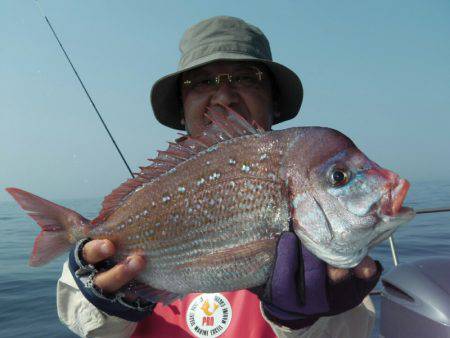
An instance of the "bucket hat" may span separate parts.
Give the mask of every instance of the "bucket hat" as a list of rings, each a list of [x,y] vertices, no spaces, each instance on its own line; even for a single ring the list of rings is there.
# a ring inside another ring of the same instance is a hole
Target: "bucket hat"
[[[217,61],[248,61],[262,63],[270,70],[278,90],[277,101],[280,116],[274,118],[274,124],[291,119],[298,114],[303,98],[303,89],[299,77],[290,69],[273,61],[270,48],[269,41],[260,29],[238,18],[226,16],[216,16],[200,22],[188,29],[184,34],[179,45],[181,56],[177,71],[161,78],[153,85],[150,95],[150,100],[155,116],[160,123],[174,129],[184,130],[185,128],[181,121],[183,113],[179,87],[179,77],[181,73]]]

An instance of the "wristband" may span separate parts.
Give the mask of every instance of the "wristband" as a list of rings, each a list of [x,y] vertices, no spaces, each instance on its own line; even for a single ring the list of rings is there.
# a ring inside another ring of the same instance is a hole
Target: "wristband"
[[[97,272],[111,268],[113,264],[107,261],[95,266],[86,262],[83,258],[82,252],[85,244],[90,241],[89,237],[78,241],[74,249],[70,251],[69,260],[69,269],[80,291],[88,301],[100,310],[110,315],[115,316],[130,321],[136,322],[141,320],[151,314],[153,309],[156,305],[155,303],[147,302],[140,299],[133,301],[129,301],[124,298],[125,294],[120,291],[114,294],[106,294],[94,284],[94,278]]]

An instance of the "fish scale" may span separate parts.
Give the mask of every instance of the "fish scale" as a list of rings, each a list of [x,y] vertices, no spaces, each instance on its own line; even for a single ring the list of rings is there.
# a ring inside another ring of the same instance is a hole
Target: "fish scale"
[[[141,189],[124,204],[122,208],[137,204],[144,199],[142,195],[149,196],[156,205],[155,210],[164,209],[164,212],[151,213],[128,225],[128,232],[134,233],[133,229],[140,229],[140,236],[127,237],[119,246],[147,252],[148,265],[153,268],[140,276],[141,281],[157,288],[169,285],[178,278],[174,274],[182,274],[184,281],[194,267],[189,267],[183,272],[178,266],[195,262],[200,257],[243,245],[259,239],[271,239],[273,251],[278,233],[287,229],[288,219],[287,205],[283,201],[279,182],[267,177],[267,172],[277,171],[269,160],[270,156],[279,163],[280,151],[264,141],[262,147],[260,137],[246,136],[204,152],[180,165],[176,169]],[[237,276],[236,268],[248,271],[251,267],[265,265],[260,271],[262,276],[258,279],[264,279],[273,262],[273,254],[265,254],[261,260],[242,258],[239,264],[235,261],[225,266],[221,275]],[[187,284],[191,290],[177,288],[176,293],[185,293],[204,289],[204,284],[196,285],[204,282],[211,273],[211,267],[204,266],[195,273],[196,279]],[[227,289],[242,288],[242,277],[223,279],[228,281]],[[107,222],[100,227],[117,228],[117,224],[126,221],[126,217],[119,218],[111,217],[111,222]],[[179,223],[170,223],[167,218],[175,213],[181,217]],[[246,157],[238,150],[251,148],[258,149]],[[116,259],[121,259],[131,253],[123,250]],[[150,240],[144,234],[150,230],[155,235]],[[201,171],[193,179],[186,174]],[[170,182],[168,189],[161,188],[165,181]],[[279,207],[263,209],[268,205],[275,205]],[[219,199],[221,204],[211,202]],[[152,225],[160,223],[158,229]],[[174,189],[181,186],[184,190]],[[139,209],[136,214],[143,214]],[[277,223],[277,227],[269,226]],[[165,201],[164,196],[170,197]]]
[[[281,193],[280,182],[274,180],[283,153],[276,138],[261,137],[261,135],[249,135],[221,143],[209,148],[177,166],[172,170],[137,191],[105,223],[97,228],[99,234],[108,228],[116,229],[118,224],[125,222],[131,218],[132,223],[127,225],[128,233],[134,234],[139,229],[139,236],[123,236],[119,248],[131,248],[127,250],[121,249],[117,259],[122,259],[135,250],[147,252],[148,265],[152,268],[140,275],[142,281],[157,288],[168,285],[179,278],[173,274],[181,274],[184,281],[194,268],[190,266],[185,272],[180,266],[195,262],[200,257],[243,245],[261,239],[271,239],[273,252],[277,236],[281,231],[287,230],[288,208]],[[252,259],[244,258],[225,265],[215,262],[218,266],[222,266],[222,275],[236,276],[236,268],[247,272],[255,265],[261,267],[259,279],[262,283],[273,262],[273,253]],[[212,267],[203,267],[195,271],[196,279],[184,284],[190,290],[182,289],[178,283],[177,293],[182,293],[203,290]],[[221,278],[228,282],[227,289],[244,288],[249,282],[241,278]],[[156,205],[146,215],[135,222],[128,209],[137,205],[145,205],[145,209],[133,207],[133,213],[141,215],[152,202]],[[179,221],[174,223],[169,222],[169,217],[175,214],[179,215]],[[149,238],[146,234],[150,232],[155,235]],[[242,151],[250,148],[255,152]],[[155,227],[156,222],[161,226]]]

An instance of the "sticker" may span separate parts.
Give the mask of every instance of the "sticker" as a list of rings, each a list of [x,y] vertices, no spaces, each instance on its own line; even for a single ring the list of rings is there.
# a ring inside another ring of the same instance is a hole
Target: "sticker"
[[[206,293],[198,296],[191,302],[186,313],[186,323],[191,332],[197,337],[218,337],[225,332],[231,322],[232,312],[231,306],[227,299],[220,293],[212,293],[208,294]]]

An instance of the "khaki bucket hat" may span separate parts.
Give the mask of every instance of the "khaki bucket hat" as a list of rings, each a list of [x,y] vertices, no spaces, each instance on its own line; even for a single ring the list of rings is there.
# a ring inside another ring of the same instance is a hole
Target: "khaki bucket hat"
[[[179,77],[181,73],[213,62],[226,60],[235,61],[247,61],[263,63],[272,73],[278,91],[277,100],[280,116],[274,118],[274,124],[291,119],[298,114],[303,98],[303,89],[299,77],[290,69],[278,63],[272,61],[272,57],[269,42],[260,29],[238,18],[226,16],[217,16],[203,21],[189,28],[184,34],[180,43],[181,57],[177,71],[160,79],[153,85],[150,95],[151,104],[156,118],[162,124],[174,129],[185,130],[185,126],[180,122],[183,117],[183,111],[180,98]]]

